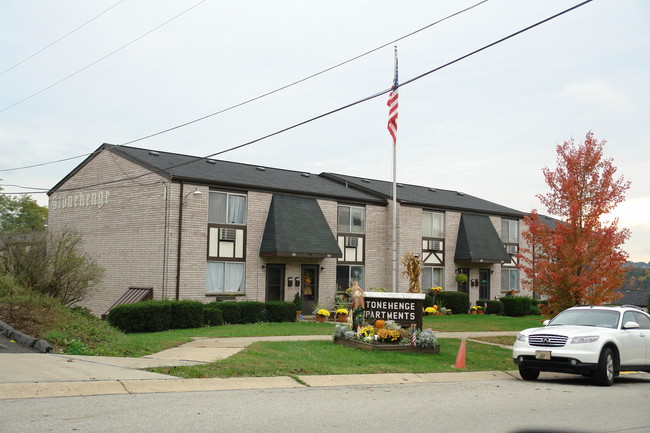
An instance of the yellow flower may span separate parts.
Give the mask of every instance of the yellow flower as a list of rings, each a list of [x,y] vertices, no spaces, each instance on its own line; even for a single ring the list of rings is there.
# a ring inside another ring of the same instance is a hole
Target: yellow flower
[[[348,314],[348,310],[344,308],[340,308],[336,310],[336,314],[341,315],[346,315]]]
[[[316,315],[321,316],[328,317],[330,316],[330,312],[327,310],[323,309],[319,309],[316,314]]]

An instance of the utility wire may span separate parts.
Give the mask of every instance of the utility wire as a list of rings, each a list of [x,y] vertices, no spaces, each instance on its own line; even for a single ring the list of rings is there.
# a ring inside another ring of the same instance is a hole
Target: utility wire
[[[106,185],[129,180],[133,180],[190,164],[248,146],[271,137],[275,136],[333,114],[374,99],[391,91],[393,88],[387,88],[372,95],[311,118],[242,144],[202,157],[193,157],[192,160],[177,164],[129,178],[125,178],[72,188],[66,189],[59,189],[58,192],[63,192],[72,191]],[[401,83],[399,87],[408,85],[429,75],[469,57],[501,43],[574,10],[585,5],[594,0],[585,0],[585,1],[547,18],[473,51],[457,58],[449,62]],[[113,147],[119,147],[117,144]]]
[[[106,13],[121,3],[126,0],[121,0],[119,1],[91,19],[87,21],[73,30],[64,35],[57,39],[53,42],[41,49],[19,62],[0,72],[0,76],[1,75],[9,71],[22,64],[56,44],[93,21]]]
[[[160,135],[201,121],[214,116],[242,106],[271,95],[291,87],[318,76],[368,55],[425,30],[433,26],[476,7],[488,1],[484,0],[464,9],[447,16],[412,32],[363,53],[313,74],[265,93],[256,97],[252,98],[215,112],[170,128],[133,140],[120,144],[127,145]]]
[[[102,61],[138,41],[164,26],[208,0],[201,0],[201,1],[182,12],[145,33],[117,49],[104,56],[67,76],[32,94],[0,110],[0,113],[4,112],[34,97],[67,80]]]
[[[404,39],[414,35],[448,19],[470,10],[488,1],[489,0],[483,0],[475,4],[431,23],[425,26],[375,48],[353,57],[349,59],[298,80],[275,89],[258,96],[193,120],[137,139],[122,143],[119,145],[128,145],[137,142],[178,129],[234,109],[258,100],[296,85],[318,76],[377,51]],[[63,159],[27,166],[8,169],[0,169],[0,172],[14,171],[42,166],[66,161],[92,155],[94,152]]]

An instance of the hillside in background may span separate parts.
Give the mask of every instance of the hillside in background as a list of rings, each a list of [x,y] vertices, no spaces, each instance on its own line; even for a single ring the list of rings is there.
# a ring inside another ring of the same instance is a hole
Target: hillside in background
[[[627,262],[631,266],[626,273],[626,279],[622,289],[631,290],[650,289],[650,262],[647,263],[643,262]]]

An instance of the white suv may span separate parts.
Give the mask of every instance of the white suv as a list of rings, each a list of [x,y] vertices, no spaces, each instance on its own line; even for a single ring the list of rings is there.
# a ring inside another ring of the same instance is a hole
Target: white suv
[[[513,358],[523,380],[536,380],[539,376],[540,371],[575,373],[592,376],[596,384],[609,387],[621,371],[636,370],[650,372],[650,315],[635,306],[579,306],[567,309],[551,320],[544,322],[544,327],[526,329],[518,335],[513,348]]]

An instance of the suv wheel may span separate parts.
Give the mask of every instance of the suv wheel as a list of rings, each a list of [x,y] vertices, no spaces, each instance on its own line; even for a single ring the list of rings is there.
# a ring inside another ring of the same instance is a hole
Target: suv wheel
[[[522,379],[526,381],[533,381],[537,380],[540,374],[540,371],[538,370],[519,367],[519,372]]]
[[[604,386],[611,386],[613,383],[616,375],[615,370],[615,356],[610,348],[606,347],[601,353],[599,360],[598,366],[594,374],[594,380],[597,385]]]

